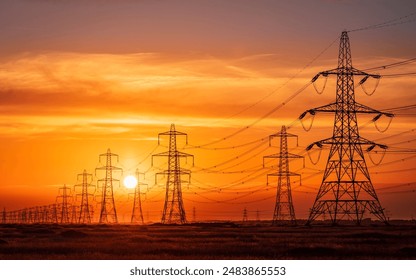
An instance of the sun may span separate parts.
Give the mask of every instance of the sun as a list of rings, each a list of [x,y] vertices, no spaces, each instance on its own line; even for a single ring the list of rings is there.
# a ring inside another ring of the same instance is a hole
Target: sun
[[[125,177],[123,181],[125,187],[129,189],[131,189],[135,188],[137,184],[137,180],[135,176],[131,175],[129,175]]]

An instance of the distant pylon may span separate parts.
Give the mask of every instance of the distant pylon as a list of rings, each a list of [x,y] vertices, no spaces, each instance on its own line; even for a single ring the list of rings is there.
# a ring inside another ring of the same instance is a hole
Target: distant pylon
[[[280,137],[280,152],[276,154],[265,156],[262,161],[267,158],[279,158],[278,171],[275,173],[267,174],[267,184],[269,184],[268,180],[269,176],[277,176],[278,180],[275,206],[272,224],[275,225],[289,223],[296,224],[296,220],[291,191],[291,185],[290,176],[300,176],[300,174],[290,172],[289,165],[289,158],[304,158],[301,156],[294,154],[288,152],[288,137],[293,137],[297,138],[297,135],[287,133],[285,125],[284,127],[283,125],[280,132],[269,136],[269,144],[274,137]]]
[[[69,210],[69,206],[68,199],[70,196],[70,188],[65,185],[63,187],[59,189],[60,195],[57,196],[57,202],[60,208],[59,211],[59,217],[58,222],[62,224],[66,224],[70,223]],[[45,222],[47,218],[46,216],[47,212],[43,209],[40,213],[38,212],[40,215],[40,221],[38,222]]]
[[[137,184],[135,187],[134,198],[132,214],[131,219],[131,223],[139,223],[144,224],[141,201],[141,193],[140,186],[145,184],[141,183],[139,178],[142,173],[141,174],[137,168],[136,171]]]
[[[89,192],[89,188],[94,187],[96,187],[91,183],[92,181],[92,174],[86,173],[88,172],[84,169],[83,173],[77,175],[77,179],[83,183],[77,184],[73,187],[81,187],[81,201],[79,214],[77,218],[77,223],[86,224],[90,224],[92,221],[92,206],[90,203],[90,199],[89,199],[93,194]],[[82,178],[82,180],[79,179]]]
[[[99,223],[118,223],[116,208],[114,199],[113,184],[115,182],[119,183],[119,180],[113,178],[113,171],[122,171],[122,169],[118,167],[112,165],[112,157],[116,157],[118,162],[118,155],[111,152],[108,148],[107,153],[98,155],[101,163],[102,156],[106,158],[106,165],[95,169],[96,171],[105,170],[105,178],[98,180],[97,184],[101,183],[102,189],[101,207],[100,214]]]
[[[49,223],[49,210],[47,206],[41,206],[41,214],[42,212],[41,217],[42,217],[41,220],[42,223]],[[63,222],[60,223],[70,223],[70,220],[68,219],[68,222],[63,221]],[[69,210],[69,206],[67,210],[69,211]],[[68,217],[69,217],[69,212],[68,213]]]
[[[172,123],[170,131],[158,134],[158,140],[160,144],[160,136],[169,136],[169,151],[157,154],[152,156],[152,165],[153,163],[153,157],[160,156],[168,157],[168,169],[163,172],[156,174],[156,182],[157,180],[157,175],[167,175],[166,186],[166,190],[164,207],[162,215],[161,222],[167,224],[176,223],[183,224],[187,222],[182,196],[181,183],[189,183],[191,171],[180,167],[180,158],[194,157],[193,155],[177,151],[176,136],[185,136],[187,141],[187,134],[175,130],[175,125]],[[181,179],[184,175],[188,176],[188,181]]]
[[[308,151],[315,145],[320,148],[325,144],[331,145],[326,166],[320,188],[310,212],[307,224],[309,224],[322,215],[328,214],[333,224],[337,224],[339,220],[351,219],[360,224],[366,212],[375,216],[387,224],[387,220],[371,181],[362,149],[363,144],[369,146],[367,151],[371,151],[377,146],[384,150],[388,147],[368,140],[360,136],[357,119],[357,113],[376,114],[375,120],[382,116],[393,117],[393,114],[378,111],[355,101],[354,84],[354,76],[361,76],[365,77],[359,82],[359,86],[369,78],[380,79],[379,75],[369,74],[353,68],[352,63],[350,44],[347,30],[341,34],[337,69],[319,72],[311,81],[315,81],[319,76],[337,75],[336,102],[309,110],[300,115],[300,120],[308,113],[314,115],[318,112],[326,112],[335,113],[333,136],[313,143],[307,147]]]
[[[2,212],[2,219],[1,223],[4,224],[7,222],[6,216],[7,216],[6,208],[4,208]]]
[[[79,217],[79,207],[74,204],[71,207],[71,223],[74,224],[78,224],[79,222],[78,215]]]
[[[193,221],[194,222],[196,222],[196,209],[194,205],[192,213]]]
[[[58,213],[57,206],[56,204],[52,204],[50,207],[51,223],[58,223]],[[29,214],[30,212],[29,216],[32,216],[30,211]],[[32,219],[32,217],[30,217],[30,222]]]
[[[243,216],[242,221],[244,222],[248,222],[248,213],[246,208],[244,208],[243,211]]]
[[[39,206],[35,206],[34,210],[33,223],[40,223],[40,217]],[[59,220],[58,218],[58,224],[59,222],[60,218]]]

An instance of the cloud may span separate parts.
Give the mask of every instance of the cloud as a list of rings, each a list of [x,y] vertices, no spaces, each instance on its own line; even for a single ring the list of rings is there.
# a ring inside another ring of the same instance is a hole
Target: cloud
[[[260,54],[228,59],[205,56],[182,57],[157,53],[115,54],[88,54],[52,52],[38,54],[23,54],[0,64],[0,123],[3,136],[39,137],[64,134],[68,137],[95,137],[110,132],[117,137],[126,137],[131,132],[138,133],[134,127],[164,126],[173,122],[182,126],[201,127],[225,127],[236,128],[250,124],[280,104],[289,96],[304,85],[319,71],[332,68],[335,60],[323,61],[324,66],[306,68],[302,71],[291,66],[278,63],[281,59],[277,54]],[[323,95],[315,95],[312,86],[267,119],[261,121],[260,126],[270,127],[285,123],[291,123],[305,110],[332,102],[335,97],[335,78],[331,78]],[[371,104],[376,109],[380,109],[395,105],[400,106],[407,103],[406,91],[412,89],[412,81],[404,80],[400,87],[391,79],[382,82],[374,97],[366,97],[360,88],[356,90],[357,100],[364,104]],[[395,59],[387,58],[374,58],[360,63],[365,67],[391,63]],[[319,116],[314,124],[323,127],[332,125],[332,117]],[[401,127],[406,124],[407,120],[402,119],[403,124],[397,123]],[[394,90],[395,95],[387,94],[389,90]]]
[[[214,114],[213,110],[201,105],[201,99],[207,105],[216,106],[214,111],[220,112],[247,103],[256,98],[252,91],[265,91],[278,83],[278,79],[269,77],[245,65],[234,65],[232,61],[209,58],[181,60],[157,54],[139,54],[117,55],[61,53],[50,53],[34,55],[28,54],[6,62],[1,65],[0,78],[3,82],[0,91],[0,97],[3,113],[22,113],[22,111],[42,114],[46,112],[60,110],[64,115],[66,111],[111,110],[133,112],[148,112],[181,114],[205,114],[209,111]]]

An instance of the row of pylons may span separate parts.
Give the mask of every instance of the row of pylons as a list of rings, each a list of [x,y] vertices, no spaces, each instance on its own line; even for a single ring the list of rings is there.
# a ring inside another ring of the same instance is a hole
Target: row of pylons
[[[340,221],[346,219],[355,221],[358,225],[362,222],[364,215],[369,213],[385,223],[387,220],[372,183],[365,160],[362,146],[369,146],[368,151],[377,146],[383,149],[388,148],[359,136],[357,113],[384,115],[392,117],[391,113],[381,112],[356,102],[354,90],[354,76],[364,76],[363,82],[369,77],[377,79],[381,77],[358,70],[353,67],[348,32],[344,31],[341,35],[337,68],[319,73],[314,77],[312,81],[316,80],[319,76],[337,75],[336,101],[323,106],[308,110],[298,118],[302,119],[307,113],[314,115],[319,112],[335,114],[332,137],[315,142],[308,146],[307,151],[316,146],[331,145],[321,184],[307,221],[308,225],[320,217],[328,215],[332,224],[336,224]],[[167,177],[165,199],[161,222],[169,224],[173,223],[182,224],[187,222],[182,196],[181,184],[190,180],[190,170],[181,168],[179,159],[194,156],[177,150],[176,137],[183,136],[187,138],[187,134],[177,131],[173,123],[169,131],[158,134],[158,142],[162,136],[169,136],[169,150],[152,156],[152,166],[154,157],[167,157],[168,168],[162,172],[156,174],[156,183],[158,175],[163,175]],[[296,224],[296,220],[291,191],[291,176],[301,176],[290,171],[288,160],[303,157],[288,152],[288,138],[298,136],[288,133],[284,125],[279,132],[269,136],[269,141],[276,137],[280,137],[280,153],[265,156],[263,160],[269,158],[275,158],[279,159],[277,171],[267,175],[267,182],[269,176],[277,176],[277,184],[276,201],[272,221],[273,225],[286,224]],[[105,164],[95,170],[105,172],[105,177],[96,182],[102,186],[102,192],[99,223],[118,223],[113,191],[113,184],[118,181],[113,178],[113,172],[122,170],[113,164],[113,158],[118,159],[118,155],[114,154],[108,149],[107,153],[100,155],[100,162],[105,157]],[[2,218],[4,223],[9,213],[13,219],[22,219],[33,222],[35,216],[52,221],[60,221],[65,223],[71,220],[67,205],[66,196],[67,188],[63,187],[60,197],[62,201],[59,207],[48,206],[48,215],[40,215],[38,209],[33,209],[26,211],[3,213]],[[79,214],[76,218],[79,223],[91,223],[91,211],[89,200],[92,174],[89,174],[85,171],[77,176],[82,177],[82,183],[75,186],[82,187],[82,197]],[[140,222],[144,224],[140,196],[140,184],[136,185],[131,222]],[[56,213],[54,217],[50,218],[50,213]],[[242,219],[247,219],[247,211]]]

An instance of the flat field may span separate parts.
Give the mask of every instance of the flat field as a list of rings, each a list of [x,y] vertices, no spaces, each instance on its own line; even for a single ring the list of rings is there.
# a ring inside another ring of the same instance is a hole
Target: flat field
[[[22,225],[5,224],[0,225],[0,259],[18,260],[27,259],[68,259],[72,260],[87,259],[97,260],[106,259],[116,260],[141,259],[281,259],[416,259],[416,224],[409,222],[396,222],[389,226],[379,224],[360,226],[347,225],[332,227],[328,225],[271,227],[268,223],[250,223],[246,224],[227,222],[229,223],[198,223],[183,225],[166,225],[156,224],[140,226],[134,225]]]

